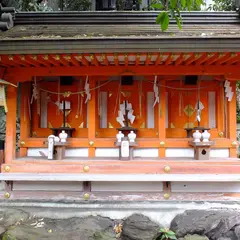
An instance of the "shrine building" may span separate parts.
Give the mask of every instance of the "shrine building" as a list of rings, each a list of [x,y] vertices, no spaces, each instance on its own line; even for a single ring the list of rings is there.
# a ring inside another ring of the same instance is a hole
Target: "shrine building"
[[[240,79],[240,20],[238,12],[183,12],[183,30],[179,30],[174,22],[170,22],[169,29],[163,33],[155,22],[158,12],[17,12],[10,8],[2,8],[0,26],[0,103],[6,110],[6,134],[4,156],[1,165],[0,180],[4,182],[6,188],[0,194],[0,198],[17,199],[48,199],[53,196],[57,199],[110,200],[114,194],[116,200],[130,200],[137,195],[139,201],[149,200],[168,201],[180,200],[188,201],[237,199],[240,195],[240,162],[237,155],[236,122],[236,81]],[[20,135],[17,134],[17,118],[20,122]]]

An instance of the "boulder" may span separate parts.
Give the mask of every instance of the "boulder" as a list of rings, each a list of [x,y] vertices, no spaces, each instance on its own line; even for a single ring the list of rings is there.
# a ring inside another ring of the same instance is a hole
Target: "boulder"
[[[188,235],[184,236],[185,237],[181,239],[186,240],[209,240],[206,236],[202,236],[197,234],[192,234],[194,235],[186,234]]]
[[[171,225],[171,229],[175,232],[177,237],[183,237],[188,234],[193,234],[206,235],[209,239],[216,240],[222,237],[226,237],[228,238],[235,239],[233,232],[235,226],[240,225],[240,216],[239,212],[233,211],[216,211],[194,210],[188,210],[181,214],[177,215],[172,221]],[[229,233],[232,236],[228,236]]]
[[[91,216],[86,218],[73,218],[60,220],[54,219],[39,219],[35,218],[10,227],[3,235],[3,239],[10,240],[21,240],[34,239],[39,240],[43,239],[48,240],[66,239],[71,240],[115,240],[115,234],[113,231],[113,221],[107,218],[99,217],[95,217]]]
[[[160,235],[159,231],[161,227],[156,223],[150,220],[148,217],[141,214],[133,214],[124,221],[122,231],[121,239],[124,240],[154,240]]]
[[[236,226],[234,230],[235,234],[238,240],[239,238],[240,240],[240,225],[238,226]]]

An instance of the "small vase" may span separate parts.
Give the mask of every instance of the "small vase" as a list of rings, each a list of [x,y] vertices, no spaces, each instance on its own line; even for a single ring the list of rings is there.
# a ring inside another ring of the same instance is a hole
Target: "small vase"
[[[120,130],[116,136],[117,140],[117,142],[121,142],[124,137],[124,135]]]
[[[196,130],[193,134],[193,138],[194,138],[193,142],[200,142],[200,141],[202,134],[198,131],[200,130]]]
[[[136,136],[137,135],[133,132],[135,131],[131,131],[128,135],[129,141],[131,142],[135,142]]]
[[[66,142],[67,137],[68,137],[67,133],[63,130],[59,135],[60,141],[62,142]]]
[[[202,133],[203,142],[209,142],[210,134],[207,130],[203,130],[205,131]]]

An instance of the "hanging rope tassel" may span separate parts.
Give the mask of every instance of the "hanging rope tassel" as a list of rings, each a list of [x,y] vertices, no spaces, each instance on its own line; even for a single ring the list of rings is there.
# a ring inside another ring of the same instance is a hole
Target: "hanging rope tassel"
[[[159,103],[159,90],[157,84],[157,75],[156,75],[154,80],[154,84],[153,88],[155,96],[155,100],[153,106],[153,107],[157,104],[155,103]]]

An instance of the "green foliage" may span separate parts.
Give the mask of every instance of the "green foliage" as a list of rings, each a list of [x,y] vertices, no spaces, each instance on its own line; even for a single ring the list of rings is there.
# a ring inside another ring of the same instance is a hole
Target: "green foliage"
[[[86,11],[91,10],[91,6],[92,6],[91,0],[62,0],[63,1],[64,9],[64,10],[69,11]]]
[[[151,9],[154,10],[159,10],[161,11],[158,16],[156,20],[156,23],[160,25],[162,31],[166,31],[168,29],[170,18],[176,21],[177,25],[180,30],[182,29],[182,18],[180,12],[181,11],[187,11],[200,10],[202,5],[205,5],[204,0],[155,0],[152,2]]]
[[[236,9],[235,0],[213,0],[214,3],[209,5],[209,6],[207,10],[214,11],[235,11]]]
[[[171,239],[172,240],[176,240],[177,238],[176,239],[176,234],[174,232],[167,228],[162,228],[158,231],[162,234],[156,239],[159,240],[167,240]]]

